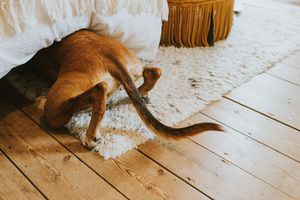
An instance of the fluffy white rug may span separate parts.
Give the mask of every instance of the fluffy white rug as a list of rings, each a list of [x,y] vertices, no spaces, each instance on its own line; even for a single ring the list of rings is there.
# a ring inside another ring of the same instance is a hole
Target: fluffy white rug
[[[218,43],[212,48],[192,48],[194,49],[168,47],[168,48],[161,47],[157,57],[151,64],[159,66],[163,69],[163,76],[150,95],[150,109],[155,116],[168,125],[175,125],[187,118],[194,113],[200,111],[206,104],[219,99],[226,93],[258,74],[271,67],[285,57],[300,49],[300,8],[268,1],[256,0],[244,1],[244,8],[243,13],[235,18],[233,29],[228,39]],[[129,101],[125,92],[121,90],[116,93],[108,103],[108,109],[102,122],[100,131],[102,135],[101,139],[94,150],[99,152],[105,159],[117,157],[140,144],[155,137],[145,128]],[[46,93],[50,85],[36,77],[23,70],[18,70],[5,78],[29,98],[33,100],[38,96]],[[80,138],[84,136],[90,117],[90,111],[83,111],[76,114],[66,126],[71,132]]]

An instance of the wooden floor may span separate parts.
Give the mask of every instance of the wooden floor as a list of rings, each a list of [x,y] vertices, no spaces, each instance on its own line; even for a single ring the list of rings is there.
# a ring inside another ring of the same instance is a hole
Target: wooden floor
[[[32,103],[27,101],[4,82],[0,82],[0,199],[139,199],[225,199],[232,200],[237,199],[264,200],[300,199],[300,52],[243,85],[189,119],[184,124],[202,121],[216,121],[226,126],[226,133],[211,132],[168,144],[153,142],[140,146],[138,150],[132,150],[120,158],[105,161],[96,153],[90,152],[83,148],[76,138],[68,134],[67,130],[50,130],[40,119],[42,114],[35,107]]]
[[[243,199],[256,200],[300,200],[300,52],[299,52],[276,66],[226,95],[223,99],[210,105],[200,113],[193,116],[181,125],[202,121],[214,121],[223,124],[226,128],[226,133],[210,132],[176,142],[165,143],[149,142],[138,149],[130,151],[120,158],[105,161],[96,153],[87,151],[76,138],[68,134],[67,129],[52,130],[45,125],[41,119],[42,114],[32,103],[27,101],[4,82],[0,80],[0,199],[16,200],[21,199],[93,199],[135,199],[139,200],[158,199],[178,199],[191,200],[198,199],[239,200]],[[295,2],[297,0],[277,0]]]

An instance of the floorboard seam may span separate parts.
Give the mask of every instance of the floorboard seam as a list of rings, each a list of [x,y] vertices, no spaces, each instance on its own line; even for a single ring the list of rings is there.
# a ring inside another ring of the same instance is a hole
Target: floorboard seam
[[[0,152],[12,163],[19,172],[23,175],[25,179],[29,181],[29,182],[43,197],[48,200],[48,199],[44,193],[32,182],[29,178],[18,166],[5,152],[1,149],[0,148]]]
[[[136,150],[138,151],[146,157],[154,162],[166,170],[170,173],[172,174],[178,178],[183,181],[190,186],[195,189],[199,192],[206,196],[207,197],[212,200],[214,200],[214,199],[204,192],[202,191],[198,188],[194,186],[188,182],[183,178],[178,175],[174,172],[169,169],[165,166],[152,158],[146,154],[142,151],[138,149]]]
[[[264,146],[269,148],[286,157],[300,164],[300,161],[274,148],[256,139],[237,129],[232,127],[233,126],[228,125],[225,123],[211,116],[206,114],[207,113],[200,112],[200,113],[209,118],[214,120],[223,125],[229,128],[246,137]]]
[[[126,195],[121,192],[115,187],[107,180],[93,169],[86,163],[81,159],[73,152],[63,144],[55,137],[53,135],[49,130],[46,130],[38,123],[32,118],[21,108],[13,102],[11,101],[12,100],[0,91],[0,94],[7,100],[15,106],[24,114],[31,120],[39,127],[42,129],[45,134],[47,134],[60,144],[61,146],[69,152],[75,157],[82,163],[86,166],[98,176],[102,179],[113,188],[123,196],[124,198],[129,199]]]
[[[282,193],[295,200],[296,200],[295,198],[291,196],[287,193],[283,191],[269,183],[262,179],[263,178],[258,177],[250,172],[242,168],[236,164],[232,162],[218,154],[211,150],[205,147],[199,143],[195,141],[190,138],[188,139],[190,140],[197,145],[200,146],[208,151],[225,160],[229,163],[241,170],[250,175],[254,177],[267,185],[268,185],[276,190],[277,190]]]
[[[235,100],[232,98],[225,96],[224,97],[224,98],[229,100],[240,105],[253,111],[260,114],[273,120],[288,127],[293,129],[299,132],[300,132],[300,129],[297,128],[292,126],[293,125],[286,124],[286,123],[281,121],[266,114],[260,111],[256,110],[255,109],[248,106],[240,102]]]
[[[294,82],[288,80],[280,77],[277,75],[270,73],[268,71],[264,72],[264,73],[269,75],[275,78],[277,78],[286,82],[293,84],[293,85],[300,86],[300,84],[298,84]]]

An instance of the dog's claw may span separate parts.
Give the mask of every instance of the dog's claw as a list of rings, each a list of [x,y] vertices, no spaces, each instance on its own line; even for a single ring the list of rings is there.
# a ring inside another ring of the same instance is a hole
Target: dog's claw
[[[142,97],[145,104],[150,104],[150,100],[148,96],[144,96]]]
[[[92,142],[96,142],[96,144],[99,139],[98,137],[94,137],[92,140],[94,141]]]
[[[99,139],[98,137],[90,138],[89,138],[85,136],[81,138],[82,145],[89,149],[90,150],[94,148],[97,143],[97,142]]]

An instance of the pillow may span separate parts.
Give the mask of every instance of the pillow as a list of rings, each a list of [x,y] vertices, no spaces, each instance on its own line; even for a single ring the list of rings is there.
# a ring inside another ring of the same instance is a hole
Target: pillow
[[[161,19],[167,19],[168,11],[168,7],[167,0],[87,0],[83,1],[79,0],[36,0],[18,1],[2,0],[0,3],[0,78],[10,71],[12,68],[25,63],[34,56],[36,52],[43,48],[50,46],[55,41],[59,41],[66,36],[80,29],[88,29],[97,33],[102,34],[109,35],[117,39],[130,49],[136,53],[139,58],[149,60],[155,57],[159,44],[161,32]]]

